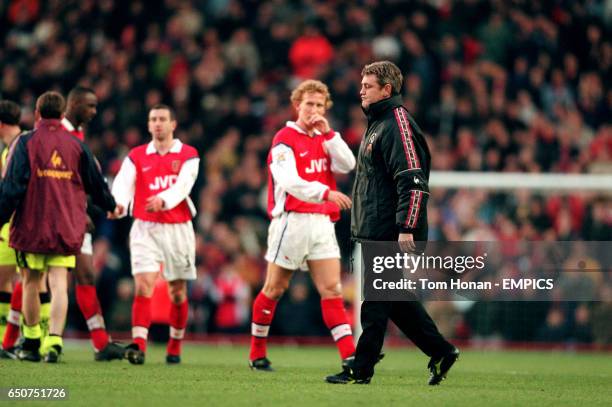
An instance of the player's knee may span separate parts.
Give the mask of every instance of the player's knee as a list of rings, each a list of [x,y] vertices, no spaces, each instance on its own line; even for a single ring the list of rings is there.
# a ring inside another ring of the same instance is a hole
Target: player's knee
[[[0,290],[2,291],[11,292],[12,290],[12,283],[13,275],[15,274],[14,270],[12,274],[0,271]]]
[[[265,296],[271,299],[276,300],[280,299],[288,287],[288,283],[283,283],[269,284],[269,283],[264,285],[262,291]]]
[[[141,297],[145,297],[149,298],[152,297],[153,293],[153,289],[148,287],[140,286],[142,287],[135,288],[136,297],[137,296]]]
[[[22,274],[23,285],[26,286],[34,285],[38,286],[40,282],[41,278],[40,272],[36,271],[28,270]]]
[[[324,299],[333,298],[342,296],[342,292],[341,285],[338,281],[333,283],[323,285],[319,287],[319,293],[321,298]]]
[[[0,291],[5,292],[12,292],[12,282],[9,280],[5,281],[1,281],[0,284]]]
[[[171,302],[175,304],[179,304],[183,303],[186,299],[187,298],[186,293],[181,291],[182,292],[171,293],[170,298],[171,298]]]
[[[59,278],[56,276],[50,276],[48,280],[48,282],[49,288],[52,293],[59,293],[65,291],[67,291],[67,282],[66,278]]]
[[[149,283],[145,281],[140,282],[136,281],[134,290],[136,296],[147,297],[151,297],[153,293],[154,289],[154,285]]]
[[[93,273],[93,271],[88,268],[84,268],[76,270],[75,271],[75,275],[77,284],[82,285],[94,285],[95,279]]]
[[[182,286],[170,286],[169,288],[169,292],[170,298],[172,303],[177,304],[179,304],[185,301],[187,297],[186,288]]]

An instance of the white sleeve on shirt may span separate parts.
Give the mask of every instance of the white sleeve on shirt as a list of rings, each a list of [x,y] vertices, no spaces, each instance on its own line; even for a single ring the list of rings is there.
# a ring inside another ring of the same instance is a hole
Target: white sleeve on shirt
[[[200,159],[198,158],[193,158],[184,162],[181,168],[176,181],[176,183],[166,190],[156,195],[164,201],[163,210],[171,210],[183,201],[188,198],[198,175]]]
[[[300,200],[307,202],[319,203],[323,202],[323,197],[325,193],[330,187],[320,182],[316,181],[309,182],[300,177],[298,173],[294,154],[292,149],[284,144],[278,144],[271,150],[272,160],[270,164],[270,168],[274,181],[288,193]]]
[[[117,204],[121,205],[125,208],[124,213],[120,216],[125,216],[127,213],[127,209],[134,199],[136,176],[136,167],[130,158],[126,157],[123,162],[122,165],[113,182],[111,192]]]
[[[354,169],[356,162],[355,158],[351,150],[337,131],[335,135],[330,139],[323,142],[325,149],[326,147],[327,153],[331,159],[331,171],[335,173],[340,173],[344,174],[349,172]]]

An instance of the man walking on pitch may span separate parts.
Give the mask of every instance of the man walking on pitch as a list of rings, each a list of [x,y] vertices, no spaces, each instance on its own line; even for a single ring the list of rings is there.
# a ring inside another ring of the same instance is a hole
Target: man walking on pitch
[[[144,364],[148,332],[151,321],[151,299],[160,268],[162,266],[163,276],[167,281],[172,305],[170,315],[170,338],[167,348],[166,362],[170,364],[180,363],[181,343],[184,335],[188,316],[187,281],[196,279],[195,258],[195,235],[191,219],[195,216],[195,208],[189,196],[197,177],[200,161],[196,150],[173,137],[177,124],[173,110],[168,106],[160,104],[150,108],[148,120],[148,129],[152,136],[152,142],[132,149],[124,161],[113,183],[112,192],[119,203],[128,207],[131,203],[132,215],[135,219],[130,234],[131,267],[135,282],[135,295],[132,310],[132,329],[133,343],[127,347],[125,355],[131,364]]]
[[[401,72],[396,65],[388,61],[380,61],[368,65],[363,68],[360,94],[362,107],[368,119],[368,126],[359,150],[356,177],[353,189],[354,204],[352,209],[351,230],[352,238],[358,241],[397,241],[403,252],[415,252],[415,245],[423,246],[427,238],[427,201],[429,194],[428,183],[431,158],[424,135],[402,104],[401,91],[403,80]],[[428,367],[431,373],[429,384],[435,385],[441,382],[458,357],[459,351],[442,337],[433,321],[418,301],[371,301],[365,300],[361,308],[361,320],[363,332],[358,342],[354,364],[350,372],[326,377],[329,383],[369,383],[382,348],[388,319],[392,320],[404,334],[431,358]]]
[[[63,347],[62,338],[68,304],[67,291],[67,269],[75,267],[75,255],[80,251],[86,227],[86,194],[92,195],[93,202],[108,212],[119,210],[90,151],[82,142],[72,136],[60,125],[66,102],[58,92],[46,92],[38,98],[36,105],[37,126],[34,131],[21,135],[10,157],[6,175],[0,187],[0,224],[6,223],[14,213],[10,233],[10,244],[17,252],[17,262],[23,273],[23,314],[25,319],[24,334],[25,340],[18,356],[21,360],[39,361],[41,334],[39,319],[40,302],[38,295],[39,282],[43,273],[48,271],[48,280],[51,293],[51,302],[49,335],[42,347],[46,349],[45,362],[58,362]]]
[[[266,345],[269,328],[273,319],[277,302],[288,287],[293,272],[298,269],[309,270],[314,283],[320,295],[323,319],[336,343],[345,370],[351,362],[355,350],[351,328],[345,312],[340,283],[340,253],[335,234],[334,223],[339,217],[340,209],[348,209],[351,205],[350,198],[337,190],[333,173],[347,173],[354,168],[355,160],[352,152],[338,133],[332,130],[324,114],[332,103],[327,86],[320,81],[308,80],[303,82],[292,92],[291,101],[297,113],[297,121],[291,121],[275,135],[269,155],[268,212],[272,219],[269,230],[266,258],[268,265],[264,287],[254,301],[252,319],[252,335],[249,364],[253,370],[272,371],[271,364],[266,355]]]
[[[93,263],[92,231],[94,227],[92,218],[100,211],[89,201],[87,207],[87,221],[88,229],[85,234],[80,253],[76,255],[76,268],[72,271],[76,280],[76,299],[80,310],[86,321],[94,349],[94,360],[99,361],[106,361],[116,359],[122,359],[125,351],[123,347],[111,341],[106,329],[104,320],[96,291]],[[85,87],[77,86],[68,93],[67,106],[65,115],[61,122],[65,129],[80,140],[85,142],[85,135],[83,127],[89,123],[95,116],[97,112],[97,98],[93,90]]]

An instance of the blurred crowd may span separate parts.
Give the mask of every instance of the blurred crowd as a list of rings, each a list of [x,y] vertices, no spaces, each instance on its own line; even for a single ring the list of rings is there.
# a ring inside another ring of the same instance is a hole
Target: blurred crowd
[[[147,141],[146,120],[148,107],[163,101],[176,108],[179,125],[176,136],[200,150],[202,165],[193,196],[199,211],[196,221],[198,278],[189,288],[192,307],[191,332],[248,332],[251,296],[262,284],[268,218],[265,211],[266,157],[273,134],[295,116],[289,103],[290,90],[302,79],[317,78],[329,84],[334,104],[329,113],[330,121],[355,151],[366,125],[358,97],[361,67],[374,60],[387,59],[396,62],[405,74],[404,102],[428,136],[435,170],[527,172],[597,173],[612,172],[612,2],[603,0],[394,0],[331,1],[235,0],[138,0],[126,2],[114,0],[0,0],[0,98],[18,102],[24,108],[23,127],[32,128],[34,99],[49,88],[65,92],[77,84],[94,88],[99,100],[97,116],[87,130],[87,140],[111,181],[128,149]],[[612,204],[609,195],[586,193],[551,195],[525,189],[510,193],[436,189],[429,200],[431,240],[612,240]],[[131,283],[126,239],[130,221],[112,222],[99,220],[94,250],[101,298],[111,329],[128,329]],[[325,333],[316,295],[307,275],[298,274],[279,308],[272,333],[298,335]],[[565,334],[551,337],[534,331],[520,339],[569,340],[569,328],[584,323],[589,334],[584,341],[612,341],[611,332],[596,337],[590,324],[600,312],[612,319],[611,303],[576,304],[570,308],[543,302],[544,311],[529,313],[535,326],[567,324]],[[451,337],[473,332],[515,339],[500,329],[481,329],[478,318],[463,318],[449,327]],[[346,213],[336,227],[346,265],[350,256],[349,219]],[[517,326],[522,325],[526,307],[517,306],[511,311]],[[354,298],[351,274],[346,274],[346,298]],[[351,175],[339,179],[340,190],[350,192]],[[76,311],[69,323],[76,326],[84,324]]]

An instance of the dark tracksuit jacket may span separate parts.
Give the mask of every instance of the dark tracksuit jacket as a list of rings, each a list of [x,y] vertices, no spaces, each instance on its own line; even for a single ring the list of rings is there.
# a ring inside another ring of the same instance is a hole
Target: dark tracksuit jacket
[[[412,117],[402,105],[401,97],[397,95],[372,104],[365,110],[368,120],[368,126],[359,150],[354,188],[351,227],[352,239],[359,241],[397,241],[399,233],[412,233],[414,240],[424,242],[416,245],[418,250],[423,249],[427,238],[427,203],[429,195],[428,186],[431,156],[424,136]],[[383,344],[388,319],[392,320],[426,355],[440,358],[455,348],[443,338],[419,301],[366,301],[362,303],[361,313],[362,333],[356,350],[354,372],[358,378],[372,377]],[[364,270],[364,280],[367,284],[369,277],[368,270]]]
[[[90,194],[94,203],[107,211],[113,211],[116,204],[93,156],[88,147],[62,127],[60,120],[50,119],[41,119],[36,129],[20,136],[9,155],[8,167],[0,189],[0,224],[8,222],[14,212],[10,233],[9,245],[20,252],[47,254],[74,255],[80,253],[86,226],[86,195]]]
[[[413,233],[415,240],[425,241],[427,237],[427,212],[426,208],[429,195],[428,186],[431,156],[424,136],[412,117],[402,105],[401,96],[394,96],[371,105],[367,110],[368,126],[359,150],[356,169],[356,178],[353,189],[353,202],[351,222],[351,233],[354,240],[396,241],[400,232]]]

